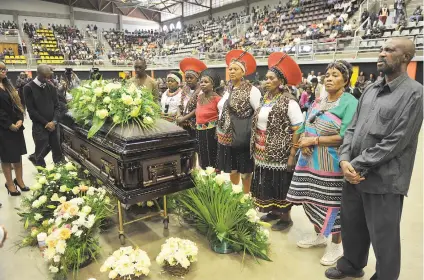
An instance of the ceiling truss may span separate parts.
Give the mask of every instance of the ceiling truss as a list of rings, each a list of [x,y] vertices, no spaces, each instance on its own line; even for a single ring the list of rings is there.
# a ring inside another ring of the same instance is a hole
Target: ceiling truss
[[[212,9],[208,5],[211,1],[197,0],[42,0],[45,1],[91,10],[93,10],[116,14],[160,22],[160,14],[163,13],[175,14],[175,8],[179,5],[183,5],[186,3],[208,9]]]

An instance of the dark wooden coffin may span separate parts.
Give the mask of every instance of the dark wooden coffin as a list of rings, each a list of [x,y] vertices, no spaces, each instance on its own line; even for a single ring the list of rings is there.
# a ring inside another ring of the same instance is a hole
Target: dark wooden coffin
[[[110,125],[106,124],[94,137],[87,139],[88,130],[74,123],[71,116],[66,115],[61,125],[62,141],[63,152],[69,157],[78,162],[90,171],[92,175],[98,178],[124,203],[133,203],[158,197],[192,187],[191,174],[196,140],[191,138],[185,130],[174,124],[161,119],[156,121],[155,127],[151,129],[141,129],[137,125],[117,126],[110,130]]]

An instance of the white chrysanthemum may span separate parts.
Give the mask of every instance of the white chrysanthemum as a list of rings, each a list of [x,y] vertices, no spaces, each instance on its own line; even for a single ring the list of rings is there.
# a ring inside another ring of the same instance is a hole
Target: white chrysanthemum
[[[59,255],[55,255],[53,259],[55,261],[53,262],[59,263],[61,258],[61,256]]]
[[[33,191],[36,191],[42,189],[42,184],[38,183],[35,183],[34,185],[29,188]]]
[[[103,103],[108,104],[111,102],[111,98],[108,96],[107,96],[103,99]]]
[[[68,190],[67,186],[66,185],[62,185],[61,187],[60,185],[59,192],[67,192]]]
[[[47,202],[47,196],[45,195],[43,195],[39,197],[39,201],[41,204],[45,204],[43,203]]]
[[[259,216],[258,218],[257,213],[255,209],[250,209],[246,212],[246,216],[247,216],[249,221],[253,223],[257,223],[255,222],[259,221]]]
[[[115,271],[113,270],[112,269],[109,273],[108,277],[111,279],[115,279],[118,275],[119,274]]]
[[[89,206],[87,205],[83,207],[81,211],[82,212],[86,214],[89,214],[91,212],[92,208]]]
[[[75,195],[77,195],[80,191],[79,187],[75,187],[72,189],[72,193]]]
[[[60,254],[64,254],[65,253],[66,245],[67,245],[65,241],[66,240],[58,240],[56,247],[56,252]]]
[[[39,182],[42,186],[43,185],[47,183],[47,180],[45,176],[41,176],[38,180],[38,184]]]
[[[57,193],[54,193],[51,198],[51,201],[56,202],[60,201],[60,199]]]
[[[94,94],[98,97],[102,96],[103,92],[103,89],[100,87],[96,87],[98,88],[95,88],[93,92],[94,92]]]
[[[76,168],[73,164],[72,162],[67,162],[65,166],[65,169],[68,171],[75,170]]]

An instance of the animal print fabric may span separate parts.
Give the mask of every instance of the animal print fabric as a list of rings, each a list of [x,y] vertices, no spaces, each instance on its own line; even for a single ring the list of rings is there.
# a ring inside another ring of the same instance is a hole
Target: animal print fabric
[[[264,162],[266,167],[273,168],[277,166],[286,170],[289,154],[290,156],[290,151],[293,145],[292,140],[293,136],[293,132],[291,128],[291,124],[288,114],[289,101],[294,98],[288,92],[284,92],[277,100],[269,113],[265,135],[265,141]],[[256,142],[257,122],[259,113],[264,103],[263,97],[260,106],[255,112],[252,123],[252,135],[250,145],[251,155],[254,156]]]

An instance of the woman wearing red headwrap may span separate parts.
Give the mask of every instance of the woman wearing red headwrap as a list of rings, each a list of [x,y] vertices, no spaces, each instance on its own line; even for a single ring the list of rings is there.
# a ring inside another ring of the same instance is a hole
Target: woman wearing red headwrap
[[[181,102],[179,108],[179,112],[176,120],[177,124],[181,126],[188,131],[193,138],[195,138],[196,130],[195,112],[197,101],[198,95],[201,91],[199,81],[200,77],[200,73],[208,68],[203,62],[195,58],[184,58],[180,63],[180,69],[185,75],[186,83],[182,90]]]
[[[304,118],[299,105],[291,93],[289,86],[297,85],[301,82],[302,76],[300,69],[296,62],[285,53],[277,52],[270,55],[268,61],[269,70],[266,75],[265,94],[259,107],[255,112],[252,124],[251,153],[255,161],[255,168],[252,186],[252,194],[255,199],[255,203],[261,212],[267,212],[267,214],[261,217],[262,221],[269,222],[273,220],[279,221],[271,227],[276,231],[285,230],[293,225],[290,215],[292,204],[285,199],[289,189],[295,165],[295,158],[299,136],[295,131],[302,125]]]
[[[243,77],[254,73],[256,69],[256,61],[252,55],[242,50],[232,50],[226,55],[226,60],[231,81],[226,91],[218,104],[219,114],[219,119],[217,128],[218,144],[217,169],[227,173],[231,173],[230,177],[233,184],[239,184],[241,174],[244,192],[249,194],[254,164],[251,157],[249,148],[250,144],[251,122],[254,111],[258,108],[261,96],[261,92]]]

